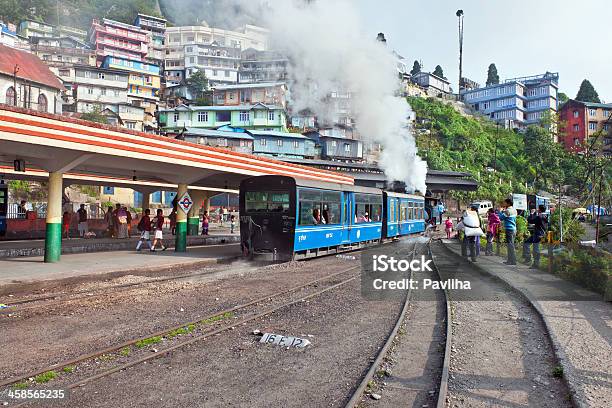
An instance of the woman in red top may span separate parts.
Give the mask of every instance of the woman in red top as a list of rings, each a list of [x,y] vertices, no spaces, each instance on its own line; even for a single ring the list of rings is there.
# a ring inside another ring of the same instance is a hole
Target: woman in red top
[[[163,252],[167,249],[163,242],[163,235],[162,230],[164,223],[164,217],[162,209],[158,209],[156,217],[152,221],[152,227],[154,228],[155,232],[153,244],[151,251],[154,252],[159,240]]]

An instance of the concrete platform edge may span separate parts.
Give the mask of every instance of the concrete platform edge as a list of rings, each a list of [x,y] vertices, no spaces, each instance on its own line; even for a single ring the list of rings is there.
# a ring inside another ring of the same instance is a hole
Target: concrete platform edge
[[[521,297],[530,304],[543,321],[545,329],[551,341],[555,358],[559,364],[563,367],[563,379],[570,392],[571,401],[574,406],[578,408],[589,408],[590,405],[578,398],[581,394],[574,384],[578,382],[569,363],[562,346],[555,333],[549,320],[546,316],[538,301],[532,295],[532,294],[517,287],[505,278],[497,274],[486,269],[478,263],[473,263],[473,266],[483,273],[488,275],[499,281]],[[452,249],[442,240],[440,240],[441,245],[447,250],[460,257],[460,254]]]

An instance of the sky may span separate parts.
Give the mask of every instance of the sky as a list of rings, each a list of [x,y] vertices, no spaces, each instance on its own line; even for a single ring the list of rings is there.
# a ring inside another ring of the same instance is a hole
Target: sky
[[[461,8],[464,12],[464,37],[463,76],[485,85],[488,64],[495,63],[501,79],[543,74],[547,71],[559,73],[559,89],[571,98],[575,97],[583,78],[589,79],[603,101],[612,102],[612,0],[585,0],[578,2],[570,0],[433,0],[425,1],[403,0],[353,0],[363,18],[364,27],[375,37],[378,32],[385,33],[388,45],[405,57],[411,69],[414,59],[422,61],[424,71],[432,71],[439,63],[456,91],[458,80],[458,29],[456,11]]]

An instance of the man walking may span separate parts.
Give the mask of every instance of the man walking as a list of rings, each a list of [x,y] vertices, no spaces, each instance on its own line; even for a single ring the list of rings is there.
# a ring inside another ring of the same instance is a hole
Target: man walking
[[[533,263],[531,267],[533,269],[539,268],[540,256],[540,241],[546,234],[548,227],[548,221],[546,215],[544,214],[546,210],[545,206],[539,204],[537,213],[534,208],[527,220],[529,225],[533,225],[533,229],[531,230],[530,237],[524,242],[523,251],[523,255],[525,263],[531,263],[531,257],[529,245],[533,243]]]
[[[85,204],[81,204],[79,210],[77,211],[78,219],[78,228],[79,236],[83,239],[88,232],[87,210],[85,208]]]
[[[510,199],[506,199],[502,205],[504,209],[500,212],[499,217],[504,227],[507,244],[508,258],[504,264],[509,265],[516,265],[515,241],[516,235],[516,220],[517,212],[513,205],[513,201]]]

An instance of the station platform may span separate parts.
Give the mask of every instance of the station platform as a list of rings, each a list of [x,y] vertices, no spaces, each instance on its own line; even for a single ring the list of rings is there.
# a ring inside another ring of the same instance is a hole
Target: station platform
[[[608,407],[611,399],[612,391],[612,365],[609,360],[612,355],[612,303],[604,301],[601,296],[544,271],[531,269],[526,265],[508,266],[503,263],[506,259],[496,256],[485,256],[481,254],[474,266],[482,272],[496,277],[522,294],[535,308],[542,317],[553,344],[556,356],[563,368],[564,376],[568,381],[575,405],[581,407]],[[442,239],[443,246],[459,257],[461,251],[459,241]]]
[[[54,280],[81,281],[121,276],[131,274],[140,274],[166,270],[170,268],[175,269],[201,267],[235,259],[241,256],[240,246],[236,243],[229,243],[194,247],[188,248],[188,252],[182,253],[176,253],[171,249],[164,251],[158,250],[154,253],[146,249],[136,252],[132,246],[131,251],[113,251],[90,253],[82,253],[63,255],[59,263],[43,263],[43,257],[22,257],[0,260],[0,295],[8,293],[14,288]]]
[[[129,238],[124,239],[106,238],[96,238],[86,239],[80,238],[62,239],[62,254],[88,253],[92,252],[133,250],[139,239],[139,235],[134,235]],[[30,240],[12,240],[0,241],[0,259],[22,257],[35,257],[44,255],[45,239],[32,239]],[[187,246],[193,246],[210,245],[228,243],[239,242],[239,233],[230,234],[229,227],[223,227],[215,226],[210,229],[210,235],[206,236],[196,235],[187,237]],[[168,231],[164,231],[165,243],[170,248],[174,248],[174,236]]]

